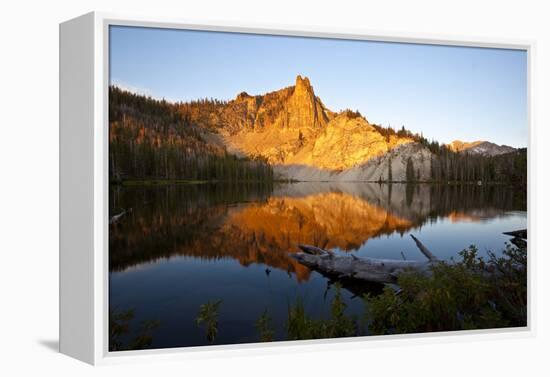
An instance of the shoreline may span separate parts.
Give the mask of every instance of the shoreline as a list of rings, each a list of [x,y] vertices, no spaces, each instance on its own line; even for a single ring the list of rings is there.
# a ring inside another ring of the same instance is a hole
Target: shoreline
[[[419,185],[429,184],[430,185],[442,185],[453,186],[462,185],[489,186],[501,185],[504,186],[525,187],[528,185],[523,182],[510,182],[492,181],[488,182],[470,181],[366,181],[344,180],[292,180],[274,180],[270,181],[254,180],[210,180],[188,179],[175,179],[156,178],[152,179],[135,179],[109,180],[109,186],[152,186],[175,185],[191,185],[214,184],[261,184],[265,185],[270,184],[322,183],[341,183],[364,184],[370,184],[389,185],[396,184]]]

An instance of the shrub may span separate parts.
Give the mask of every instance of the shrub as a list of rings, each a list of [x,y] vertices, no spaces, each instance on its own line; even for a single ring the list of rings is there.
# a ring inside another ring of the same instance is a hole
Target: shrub
[[[494,253],[489,253],[489,261],[478,256],[476,246],[471,246],[460,253],[462,260],[455,263],[440,262],[432,267],[432,274],[426,275],[411,271],[402,273],[398,278],[398,284],[401,288],[400,293],[396,295],[393,289],[387,288],[378,297],[365,296],[366,312],[369,334],[386,334],[481,329],[526,326],[527,264],[526,250],[513,247],[507,244],[502,256],[497,258]]]

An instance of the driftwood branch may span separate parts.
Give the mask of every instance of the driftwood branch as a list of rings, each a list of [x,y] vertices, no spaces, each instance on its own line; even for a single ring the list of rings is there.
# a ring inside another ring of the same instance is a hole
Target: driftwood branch
[[[365,257],[358,257],[354,255],[338,255],[330,251],[313,246],[307,245],[297,245],[303,251],[290,256],[304,265],[325,275],[332,276],[340,279],[345,278],[356,279],[370,282],[381,283],[394,283],[400,273],[406,270],[414,270],[429,273],[431,265],[438,260],[417,238],[413,237],[417,245],[428,258],[427,262],[407,260],[380,259]]]
[[[122,210],[120,213],[112,216],[109,221],[109,224],[114,224],[118,222],[125,214],[126,216],[127,211],[126,210]],[[131,207],[128,211],[128,212],[132,212],[132,208]]]
[[[298,244],[300,245],[297,246],[305,253],[312,255],[325,255],[334,256],[334,253],[331,251],[322,249],[315,246]]]
[[[511,231],[507,232],[503,232],[503,234],[511,236],[515,238],[520,238],[524,240],[527,240],[527,229],[523,229],[521,230]]]
[[[518,247],[518,248],[523,249],[527,248],[527,229],[523,229],[521,230],[511,231],[507,232],[503,232],[503,234],[513,237],[510,241],[513,244]]]
[[[427,257],[429,261],[434,261],[438,260],[437,257],[434,256],[432,252],[425,247],[420,240],[415,237],[415,236],[411,234],[410,236],[414,241],[416,245],[423,254]]]

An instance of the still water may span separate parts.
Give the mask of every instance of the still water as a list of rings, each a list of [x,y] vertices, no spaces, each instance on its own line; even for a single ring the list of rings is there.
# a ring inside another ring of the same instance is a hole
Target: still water
[[[373,184],[361,183],[293,183],[270,186],[213,184],[134,187],[113,186],[110,190],[110,215],[132,208],[130,212],[109,229],[109,298],[111,315],[132,311],[128,329],[117,338],[122,347],[131,347],[133,340],[143,334],[148,323],[155,320],[156,326],[147,332],[152,342],[147,348],[159,348],[208,345],[205,330],[195,323],[199,307],[207,302],[220,300],[218,331],[214,344],[258,342],[259,336],[255,323],[265,310],[272,317],[276,340],[284,339],[288,308],[300,298],[309,316],[328,317],[334,290],[325,277],[295,262],[288,254],[298,251],[296,243],[311,244],[338,252],[378,258],[424,260],[409,235],[414,234],[440,259],[458,258],[458,252],[472,244],[476,245],[483,256],[488,249],[499,254],[509,238],[501,232],[527,228],[526,191],[505,186]],[[346,313],[360,315],[364,312],[364,302],[344,288],[341,293],[347,306]]]

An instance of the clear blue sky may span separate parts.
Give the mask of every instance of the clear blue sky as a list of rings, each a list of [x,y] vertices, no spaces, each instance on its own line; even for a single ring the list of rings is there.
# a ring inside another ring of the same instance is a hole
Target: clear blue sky
[[[335,111],[347,108],[358,110],[371,122],[397,128],[404,126],[414,132],[423,132],[424,136],[446,143],[456,139],[467,141],[487,140],[516,147],[527,147],[527,57],[525,51],[423,45],[379,42],[272,36],[129,27],[111,27],[110,50],[110,83],[138,92],[173,101],[184,101],[201,98],[233,99],[241,90],[252,94],[260,94],[293,85],[297,74],[309,77],[316,93],[328,108]]]

